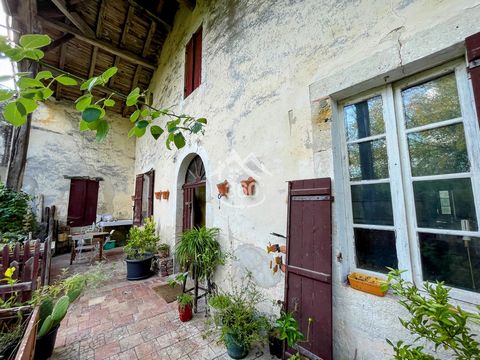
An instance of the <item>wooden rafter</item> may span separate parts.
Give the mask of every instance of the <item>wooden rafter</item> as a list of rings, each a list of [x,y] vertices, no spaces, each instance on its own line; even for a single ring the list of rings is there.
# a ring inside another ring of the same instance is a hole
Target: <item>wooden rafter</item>
[[[95,37],[95,33],[83,19],[77,12],[72,12],[68,9],[66,4],[64,0],[51,0],[54,4],[71,23],[76,27],[84,34],[91,37]]]
[[[95,38],[84,35],[75,29],[67,25],[57,21],[53,20],[48,20],[42,17],[38,17],[43,24],[60,31],[72,34],[76,38],[89,44],[95,46],[108,52],[112,54],[117,55],[122,58],[136,64],[140,64],[145,67],[154,70],[155,66],[146,59],[139,56],[129,51],[116,47],[105,41]]]
[[[96,36],[97,38],[101,38],[101,34],[103,30],[103,23],[105,15],[106,4],[106,0],[101,0],[99,10],[97,16]]]
[[[165,0],[158,0],[158,2],[156,8],[156,13],[161,14],[161,12],[165,3]]]
[[[67,42],[74,38],[75,37],[71,34],[67,33],[53,41],[52,43],[43,49],[43,51],[48,52],[53,50],[59,46],[62,45]]]
[[[123,27],[122,32],[118,46],[121,48],[125,48],[126,38],[129,30],[130,24],[134,15],[135,10],[133,6],[129,6]],[[120,61],[120,57],[116,55],[114,62],[114,66],[118,68]],[[115,81],[115,77],[111,77],[109,81],[109,87],[113,87]]]
[[[141,11],[151,19],[162,25],[167,31],[171,31],[171,25],[156,14],[149,10],[144,7],[135,1],[133,0],[127,0],[130,5]]]
[[[64,70],[66,55],[66,43],[65,43],[61,45],[59,61],[58,65],[61,70]],[[56,82],[56,88],[55,95],[57,100],[60,100],[61,98],[61,84],[58,82]]]

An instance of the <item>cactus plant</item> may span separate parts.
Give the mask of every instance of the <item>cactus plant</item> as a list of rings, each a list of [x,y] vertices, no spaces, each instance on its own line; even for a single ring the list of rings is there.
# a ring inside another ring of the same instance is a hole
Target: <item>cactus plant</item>
[[[60,297],[53,307],[51,314],[48,315],[43,322],[38,333],[38,337],[42,337],[49,333],[51,329],[55,327],[62,321],[66,314],[70,303],[69,296],[65,295]]]
[[[43,300],[39,307],[39,319],[40,317],[39,323],[40,328],[43,324],[47,316],[51,314],[54,306],[52,298],[45,298],[47,299]]]

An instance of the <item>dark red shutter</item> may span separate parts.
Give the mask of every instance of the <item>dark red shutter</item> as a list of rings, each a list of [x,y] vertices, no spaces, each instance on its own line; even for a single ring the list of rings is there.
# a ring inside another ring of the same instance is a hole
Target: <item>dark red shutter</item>
[[[143,185],[144,179],[143,174],[141,174],[136,176],[135,190],[134,201],[134,211],[133,224],[136,225],[141,225],[142,221],[142,205]]]
[[[201,83],[201,79],[202,57],[202,28],[200,28],[195,34],[193,38],[194,42],[194,69],[193,71],[194,75],[193,84],[193,88],[192,90],[196,89]]]
[[[465,42],[466,48],[469,73],[472,84],[474,98],[477,115],[478,122],[480,123],[480,33],[477,33],[466,38]]]
[[[155,175],[155,171],[153,170],[148,173],[149,179],[148,199],[148,203],[147,216],[153,216],[153,210],[154,200],[153,202],[154,196],[154,187]]]
[[[299,324],[300,330],[307,336],[309,319],[312,319],[308,339],[297,344],[298,350],[310,359],[332,360],[332,248],[331,225],[331,182],[329,177],[321,179],[301,180],[289,182],[287,238],[287,255],[285,300],[287,309],[293,313]],[[292,349],[287,349],[287,354],[293,354]]]
[[[191,186],[184,186],[183,191],[183,199],[184,203],[183,206],[183,231],[190,230],[193,226],[193,210],[194,192],[195,188]]]
[[[99,182],[94,180],[86,180],[86,197],[85,202],[84,225],[90,225],[94,222],[96,222],[97,207],[98,199]]]
[[[82,179],[71,179],[70,189],[68,210],[67,221],[69,226],[75,227],[84,225],[84,207],[87,188],[86,187],[86,181]]]
[[[186,98],[193,90],[193,74],[194,54],[194,50],[193,48],[194,44],[193,37],[188,43],[185,50],[185,80],[184,97]]]

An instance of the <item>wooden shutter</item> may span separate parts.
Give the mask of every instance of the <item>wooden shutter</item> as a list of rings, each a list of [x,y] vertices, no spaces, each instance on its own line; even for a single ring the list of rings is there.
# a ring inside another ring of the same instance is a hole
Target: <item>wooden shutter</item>
[[[190,95],[193,90],[193,74],[194,54],[194,50],[193,48],[194,44],[193,37],[188,43],[185,50],[185,80],[184,95],[185,99],[188,95]]]
[[[82,179],[71,179],[69,198],[68,212],[67,219],[68,225],[74,227],[80,226],[84,226],[84,208],[85,200],[87,189],[86,184],[86,180]]]
[[[183,203],[184,201],[183,208],[183,231],[190,230],[193,226],[193,210],[194,192],[195,188],[191,186],[184,186],[183,189]]]
[[[153,210],[154,200],[153,202],[154,196],[154,186],[155,176],[155,172],[156,171],[152,170],[146,174],[149,176],[149,180],[148,199],[148,204],[147,215],[148,217],[153,216]]]
[[[201,79],[202,57],[202,28],[200,28],[195,34],[192,40],[194,41],[194,52],[193,83],[193,87],[192,91],[198,87],[201,83]]]
[[[468,69],[472,85],[478,122],[480,123],[480,32],[466,38],[465,43],[467,53]]]
[[[143,174],[141,174],[136,176],[135,190],[134,201],[134,209],[133,224],[136,225],[141,225],[142,219],[142,204],[143,186],[144,178]]]
[[[84,225],[90,225],[94,222],[96,222],[96,219],[98,198],[99,182],[94,180],[86,180],[86,193],[84,209],[85,209],[84,216]]]
[[[288,211],[287,238],[287,259],[285,289],[286,308],[293,313],[303,334],[307,334],[309,319],[314,319],[310,326],[309,340],[297,344],[298,350],[312,360],[332,360],[332,248],[331,225],[331,182],[329,177],[320,179],[289,181]],[[295,352],[288,348],[286,352],[289,356]]]

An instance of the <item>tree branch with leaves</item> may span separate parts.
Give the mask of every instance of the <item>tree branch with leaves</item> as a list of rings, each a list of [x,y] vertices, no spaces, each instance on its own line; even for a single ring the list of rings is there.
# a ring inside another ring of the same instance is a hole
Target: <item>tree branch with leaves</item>
[[[106,115],[106,110],[116,105],[113,97],[120,98],[125,102],[125,106],[133,106],[136,110],[129,116],[132,126],[127,137],[142,137],[148,130],[155,141],[164,135],[166,146],[170,151],[172,143],[179,149],[186,145],[185,134],[193,134],[204,133],[204,128],[207,123],[206,118],[197,118],[184,114],[178,115],[169,108],[158,109],[148,104],[145,100],[145,93],[138,86],[127,95],[104,89],[110,79],[116,75],[118,70],[116,67],[110,67],[101,74],[85,80],[72,75],[60,69],[56,69],[60,74],[55,76],[50,70],[44,70],[34,74],[27,72],[17,72],[10,76],[0,76],[0,81],[13,80],[16,88],[12,89],[6,87],[0,88],[0,102],[4,102],[3,113],[5,120],[17,127],[22,126],[27,120],[27,116],[36,110],[39,102],[45,101],[54,94],[52,87],[55,83],[65,86],[79,86],[85,93],[76,99],[75,107],[81,114],[80,131],[94,131],[99,142],[106,137],[111,126]],[[41,49],[51,43],[51,39],[48,35],[34,34],[20,36],[18,45],[5,37],[0,37],[0,55],[9,58],[12,62],[31,61],[41,64],[44,53]],[[97,99],[92,93],[98,87],[110,95]]]

